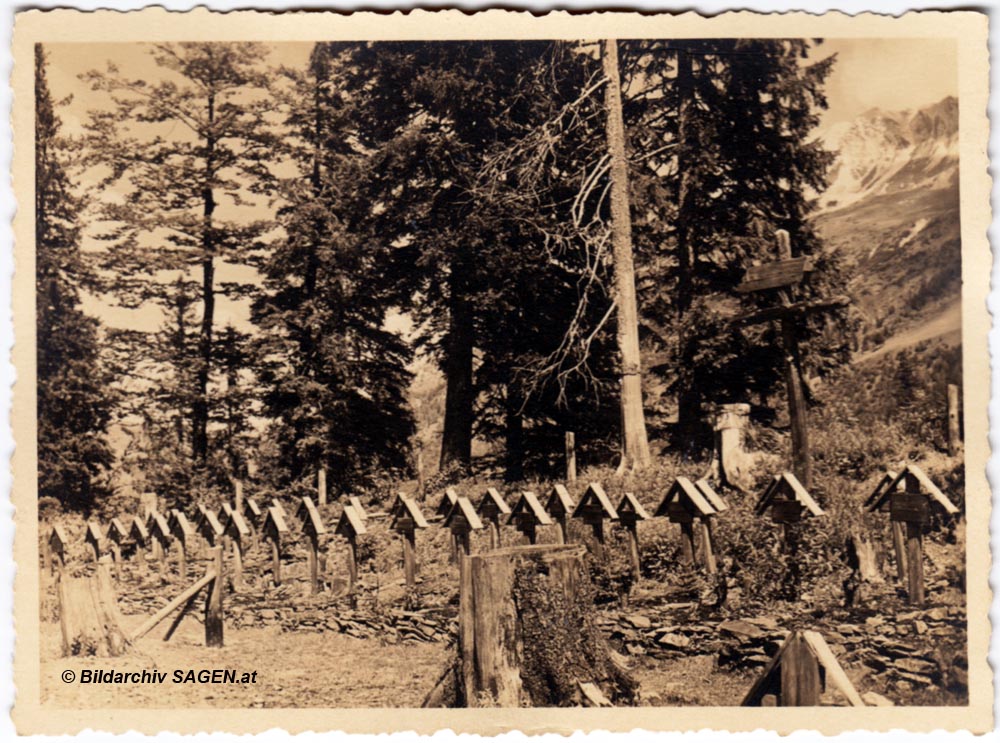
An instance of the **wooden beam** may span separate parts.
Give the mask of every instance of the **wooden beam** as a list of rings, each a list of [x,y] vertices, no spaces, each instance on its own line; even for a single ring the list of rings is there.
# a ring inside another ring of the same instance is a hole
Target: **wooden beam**
[[[730,319],[730,325],[735,327],[749,325],[754,325],[781,319],[793,315],[832,310],[841,307],[849,305],[851,301],[847,296],[842,295],[831,298],[810,300],[764,309],[745,316]]]
[[[195,595],[203,588],[215,579],[215,573],[210,571],[202,578],[197,581],[136,629],[129,637],[129,642],[133,642],[146,634],[153,629],[165,618],[182,604]]]

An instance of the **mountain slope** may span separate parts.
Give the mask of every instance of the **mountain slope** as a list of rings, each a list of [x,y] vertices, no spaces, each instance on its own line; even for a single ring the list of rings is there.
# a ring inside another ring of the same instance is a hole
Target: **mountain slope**
[[[851,276],[849,286],[860,325],[854,350],[865,355],[884,345],[899,348],[936,337],[950,344],[960,342],[960,312],[955,311],[961,293],[961,252],[959,211],[957,128],[957,100],[950,97],[918,111],[888,112],[873,109],[848,124],[832,126],[822,137],[828,149],[838,152],[829,187],[820,197],[816,226],[829,248],[840,251]]]

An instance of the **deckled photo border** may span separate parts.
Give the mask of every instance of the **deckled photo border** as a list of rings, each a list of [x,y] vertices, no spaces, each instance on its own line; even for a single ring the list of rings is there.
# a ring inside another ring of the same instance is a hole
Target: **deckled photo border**
[[[574,14],[554,12],[538,18],[528,12],[493,10],[470,15],[459,11],[412,11],[407,13],[213,12],[201,9],[180,13],[157,8],[130,12],[26,11],[16,17],[13,46],[14,189],[20,206],[15,219],[15,272],[13,287],[15,389],[12,416],[15,443],[13,501],[16,511],[15,559],[16,698],[13,716],[19,733],[62,734],[84,730],[254,733],[278,727],[289,732],[334,730],[375,733],[411,730],[427,734],[443,728],[487,735],[516,729],[526,734],[596,730],[774,730],[783,733],[804,729],[830,734],[853,730],[968,730],[982,733],[993,728],[993,675],[987,661],[990,636],[990,489],[986,479],[990,361],[987,343],[990,320],[986,305],[992,264],[987,232],[991,219],[987,148],[989,76],[986,15],[974,12],[913,12],[902,16],[730,13],[708,18],[693,13],[644,15],[623,12]],[[41,706],[38,613],[39,577],[36,481],[34,216],[33,211],[33,45],[38,42],[197,40],[328,40],[699,37],[941,37],[958,39],[962,273],[962,316],[968,542],[969,706],[961,707],[777,708],[702,707],[595,709],[402,709],[389,712],[379,709],[55,709]]]

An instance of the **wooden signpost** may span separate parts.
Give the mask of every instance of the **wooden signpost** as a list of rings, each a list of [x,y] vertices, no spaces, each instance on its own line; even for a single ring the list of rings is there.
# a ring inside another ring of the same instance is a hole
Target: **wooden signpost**
[[[51,561],[49,567],[52,575],[61,575],[65,566],[65,555],[69,542],[66,532],[62,525],[57,524],[53,525],[48,537],[50,557]]]
[[[316,594],[320,591],[319,574],[320,537],[326,533],[326,529],[320,514],[310,497],[304,496],[296,514],[307,537],[308,543],[307,561],[311,594]]]
[[[99,561],[104,540],[100,525],[92,520],[87,523],[85,540],[91,548],[93,553],[93,560],[95,563]]]
[[[121,561],[122,546],[129,539],[128,530],[118,517],[111,519],[108,529],[107,535],[110,545],[110,550],[113,561],[117,563]]]
[[[153,551],[154,557],[158,562],[159,573],[161,581],[166,580],[166,574],[167,560],[169,552],[169,546],[172,539],[171,533],[166,521],[162,515],[155,511],[151,513],[150,524],[150,535],[153,545]]]
[[[618,521],[618,515],[616,510],[602,487],[599,483],[591,482],[572,515],[573,518],[578,518],[591,526],[596,542],[596,549],[598,553],[602,553],[605,540],[604,524],[605,520]]]
[[[737,319],[737,325],[753,325],[776,320],[780,321],[782,344],[785,356],[785,372],[792,440],[793,470],[806,488],[812,487],[812,467],[809,446],[806,400],[795,324],[808,313],[828,311],[847,305],[850,299],[844,297],[791,303],[790,288],[801,282],[814,267],[810,257],[792,257],[789,232],[778,229],[775,234],[779,260],[747,269],[743,281],[735,290],[740,293],[775,292],[779,305]]]
[[[559,531],[560,543],[569,544],[569,517],[574,511],[576,506],[567,488],[561,484],[555,484],[545,505],[545,509],[555,522],[559,524]]]
[[[234,509],[230,513],[229,517],[224,526],[224,532],[232,546],[232,558],[233,566],[232,585],[236,590],[243,586],[242,577],[245,548],[245,543],[251,532],[241,514]]]
[[[923,531],[929,519],[932,506],[939,508],[952,517],[960,511],[916,464],[907,464],[898,474],[888,473],[865,506],[872,512],[882,510],[888,502],[896,552],[898,569],[906,574],[908,602],[913,605],[922,606],[925,600],[923,561]],[[905,526],[905,558],[901,560],[900,556],[904,554],[902,546],[902,531]],[[905,487],[902,493],[898,491],[901,484]]]
[[[824,639],[818,632],[794,630],[790,633],[742,701],[741,706],[790,707],[820,706],[821,696],[828,680],[841,692],[851,706],[862,707],[866,705]]]
[[[467,556],[471,555],[471,542],[470,535],[472,531],[482,530],[484,526],[471,502],[464,496],[458,498],[452,509],[445,519],[444,526],[449,529],[462,555]]]
[[[762,515],[770,509],[772,522],[784,525],[784,539],[786,547],[790,551],[795,549],[796,526],[801,522],[804,516],[823,516],[825,513],[794,474],[786,472],[774,477],[759,499],[754,510],[757,515]]]
[[[501,517],[509,517],[511,510],[497,489],[489,487],[480,500],[476,508],[476,513],[490,524],[490,549],[498,549],[501,545]]]
[[[539,501],[534,492],[524,491],[512,510],[507,522],[513,524],[520,532],[526,536],[530,545],[535,545],[537,541],[537,527],[551,525],[553,522]]]
[[[406,585],[409,589],[415,587],[418,568],[416,559],[415,536],[416,529],[428,528],[428,523],[416,502],[408,496],[399,493],[390,513],[391,522],[390,528],[402,535],[404,569]]]
[[[707,572],[714,573],[717,568],[715,559],[711,525],[712,518],[729,507],[705,479],[693,483],[687,477],[678,477],[656,509],[654,515],[658,517],[667,516],[672,523],[677,523],[681,526],[682,540],[682,559],[689,564],[694,562],[697,553],[694,526],[696,518],[700,525],[702,562]]]
[[[281,543],[288,530],[283,512],[280,506],[275,503],[267,509],[264,523],[262,529],[264,538],[271,543],[272,563],[272,579],[275,586],[279,586],[281,582]]]
[[[639,542],[637,530],[637,521],[646,520],[651,517],[632,492],[626,492],[617,508],[619,522],[626,531],[628,535],[630,562],[634,579],[638,581],[641,576],[641,566]]]
[[[194,532],[194,528],[187,519],[183,512],[178,509],[171,509],[168,519],[168,527],[178,546],[178,563],[179,573],[182,580],[186,580],[187,574],[187,551],[189,539]]]
[[[145,550],[148,548],[150,540],[148,531],[144,520],[138,516],[135,516],[132,521],[130,532],[130,536],[136,547],[135,554],[140,562],[145,562]]]
[[[348,579],[348,593],[353,608],[356,606],[356,587],[358,575],[357,537],[367,533],[363,517],[352,503],[344,506],[342,513],[335,527],[335,534],[344,537],[348,543],[347,561]]]

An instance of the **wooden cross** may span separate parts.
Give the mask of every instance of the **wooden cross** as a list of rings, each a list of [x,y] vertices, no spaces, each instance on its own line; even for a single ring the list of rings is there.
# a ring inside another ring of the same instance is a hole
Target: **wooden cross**
[[[634,579],[637,583],[641,576],[641,564],[637,525],[638,521],[650,519],[649,515],[633,493],[626,492],[617,508],[620,523],[626,531],[628,536],[630,563]]]
[[[737,319],[736,325],[752,325],[779,320],[784,353],[786,383],[792,439],[793,471],[806,488],[812,487],[812,468],[808,437],[807,409],[795,328],[798,319],[809,313],[827,311],[847,305],[850,299],[842,296],[824,300],[816,300],[793,303],[790,297],[790,288],[799,283],[814,267],[810,257],[792,257],[790,237],[786,230],[776,230],[778,261],[748,268],[743,281],[735,290],[740,293],[773,292],[777,295],[778,306],[765,309]]]
[[[682,476],[676,479],[654,512],[654,517],[667,516],[672,523],[678,523],[681,528],[682,559],[689,564],[694,563],[696,552],[694,525],[696,519],[700,522],[702,553],[704,567],[708,573],[715,573],[717,568],[713,548],[712,519],[717,515],[729,507],[704,478],[695,482]]]

